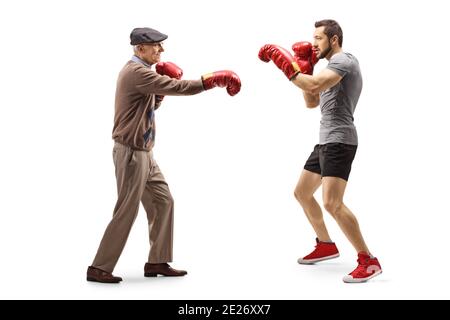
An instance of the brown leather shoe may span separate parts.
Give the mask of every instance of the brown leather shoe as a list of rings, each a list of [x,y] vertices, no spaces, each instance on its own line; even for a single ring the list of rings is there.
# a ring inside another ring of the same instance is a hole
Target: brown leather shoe
[[[187,271],[173,269],[169,264],[165,263],[151,264],[153,263],[146,263],[144,267],[144,276],[147,277],[156,277],[157,275],[170,276],[183,276],[187,274]]]
[[[105,283],[118,283],[123,280],[122,279],[121,277],[117,277],[112,275],[112,273],[109,273],[100,269],[96,268],[92,266],[89,266],[87,270],[87,281],[91,281]]]

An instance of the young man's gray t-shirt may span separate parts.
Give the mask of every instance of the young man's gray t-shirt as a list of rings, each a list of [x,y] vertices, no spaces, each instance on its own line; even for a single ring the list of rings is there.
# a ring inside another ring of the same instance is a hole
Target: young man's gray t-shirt
[[[320,105],[322,116],[321,120],[319,144],[334,143],[342,143],[352,145],[358,145],[358,140],[356,128],[353,123],[353,116],[362,88],[362,78],[358,61],[352,54],[342,52],[332,56],[327,67],[329,69],[337,73],[343,77],[340,82],[333,87],[320,93]]]

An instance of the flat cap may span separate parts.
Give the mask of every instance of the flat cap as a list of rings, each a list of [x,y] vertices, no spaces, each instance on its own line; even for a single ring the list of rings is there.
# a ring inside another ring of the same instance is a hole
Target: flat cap
[[[168,38],[168,36],[154,29],[150,28],[137,28],[133,29],[130,35],[130,43],[131,45],[135,45],[145,43],[152,43],[159,42],[163,41]]]

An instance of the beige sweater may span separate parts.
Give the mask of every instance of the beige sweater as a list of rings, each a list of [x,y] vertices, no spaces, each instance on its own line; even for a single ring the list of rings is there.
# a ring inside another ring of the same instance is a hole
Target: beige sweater
[[[191,95],[199,93],[204,90],[201,80],[179,80],[173,79],[167,76],[162,76],[144,65],[133,61],[129,61],[120,72],[117,83],[115,102],[115,110],[114,125],[112,137],[115,141],[131,147],[132,149],[150,151],[154,145],[155,129],[155,120],[154,116],[155,106],[155,95]]]

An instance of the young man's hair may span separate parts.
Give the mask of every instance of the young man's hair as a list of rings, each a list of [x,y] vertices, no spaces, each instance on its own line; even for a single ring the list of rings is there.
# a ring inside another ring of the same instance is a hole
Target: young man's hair
[[[338,42],[340,47],[342,47],[343,37],[343,33],[341,28],[339,24],[334,20],[328,19],[324,19],[326,20],[322,20],[315,22],[315,26],[316,28],[324,26],[324,32],[330,40],[334,35],[335,37],[335,34],[338,38]]]

